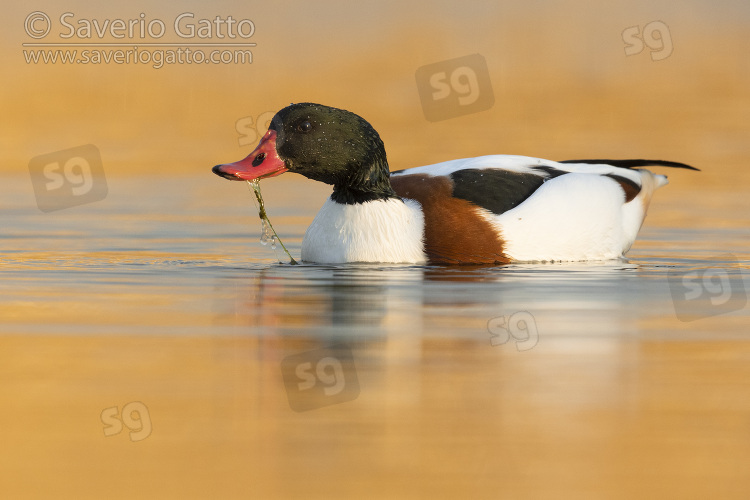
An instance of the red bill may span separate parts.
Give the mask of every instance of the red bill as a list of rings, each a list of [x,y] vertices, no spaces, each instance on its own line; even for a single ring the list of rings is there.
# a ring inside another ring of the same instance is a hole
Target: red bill
[[[217,165],[211,170],[216,174],[231,180],[246,180],[248,181],[276,176],[288,171],[284,163],[280,158],[276,150],[276,131],[272,130],[268,130],[259,143],[255,150],[242,160],[232,163]]]

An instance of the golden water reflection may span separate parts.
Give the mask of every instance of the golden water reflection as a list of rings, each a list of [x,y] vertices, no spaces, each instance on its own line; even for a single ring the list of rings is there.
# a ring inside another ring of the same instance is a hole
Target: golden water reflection
[[[669,271],[689,272],[719,265],[734,289],[743,285],[743,269],[726,261],[670,257],[660,232],[649,233],[629,262],[450,268],[410,266],[292,266],[236,255],[249,237],[209,237],[236,223],[208,220],[186,230],[204,235],[202,253],[167,253],[161,248],[182,240],[179,234],[151,239],[151,250],[116,250],[118,233],[92,227],[90,244],[111,249],[92,252],[9,252],[2,258],[0,361],[1,436],[6,450],[0,461],[5,491],[12,496],[104,497],[112,491],[163,498],[263,498],[564,497],[631,498],[679,494],[740,499],[750,487],[745,465],[750,459],[750,371],[746,308],[685,322],[675,316]],[[504,338],[496,325],[511,326],[518,312],[530,313],[535,329],[523,324]],[[309,394],[297,389],[311,379],[318,382]],[[76,235],[60,239],[59,247],[75,246]],[[302,233],[291,231],[292,247],[297,248]],[[130,415],[119,415],[126,408],[141,408]],[[114,420],[101,415],[114,410]]]

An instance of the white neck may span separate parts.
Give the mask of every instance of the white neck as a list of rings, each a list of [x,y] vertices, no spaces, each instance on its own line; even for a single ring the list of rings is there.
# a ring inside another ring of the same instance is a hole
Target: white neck
[[[301,257],[303,261],[322,263],[368,262],[399,263],[426,263],[423,240],[424,218],[420,204],[410,199],[400,200],[396,199],[376,200],[355,204],[339,204],[328,198],[307,230],[302,242]]]

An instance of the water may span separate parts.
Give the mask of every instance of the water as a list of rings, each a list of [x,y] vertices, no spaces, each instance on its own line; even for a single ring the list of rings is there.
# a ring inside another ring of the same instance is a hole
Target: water
[[[280,265],[272,245],[261,246],[262,227],[247,187],[218,178],[112,178],[105,201],[45,214],[38,210],[27,178],[7,178],[3,184],[2,252],[0,256],[0,372],[3,407],[0,436],[6,447],[0,466],[20,491],[72,495],[85,484],[87,492],[125,491],[157,497],[221,496],[294,497],[412,497],[497,498],[497,494],[551,497],[560,491],[611,498],[658,497],[677,491],[739,498],[750,490],[746,465],[750,460],[750,334],[746,298],[749,248],[743,215],[717,226],[725,211],[717,198],[699,200],[690,208],[709,222],[671,225],[668,218],[652,213],[627,260],[597,263],[456,267],[393,265]],[[293,256],[298,256],[303,232],[328,193],[328,187],[292,177],[262,184],[269,217]]]

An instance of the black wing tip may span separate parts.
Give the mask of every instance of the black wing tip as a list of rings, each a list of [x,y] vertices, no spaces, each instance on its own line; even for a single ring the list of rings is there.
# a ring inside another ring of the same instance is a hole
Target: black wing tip
[[[624,160],[600,159],[584,159],[582,160],[567,160],[557,162],[571,164],[577,163],[592,164],[601,164],[630,169],[633,168],[653,166],[661,166],[665,167],[686,169],[696,171],[701,171],[698,168],[679,162],[660,160],[632,159]]]

